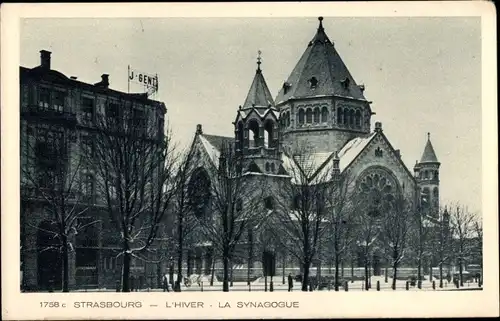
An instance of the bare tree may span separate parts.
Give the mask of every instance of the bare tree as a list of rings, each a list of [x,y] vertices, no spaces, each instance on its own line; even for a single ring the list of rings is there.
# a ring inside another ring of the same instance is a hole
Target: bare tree
[[[474,225],[475,215],[472,213],[465,207],[459,204],[456,204],[450,208],[450,220],[454,238],[457,243],[456,246],[456,252],[459,269],[459,278],[460,286],[463,286],[463,273],[464,265],[470,253],[470,244],[472,237],[472,233],[474,229]]]
[[[421,288],[422,281],[422,263],[425,258],[430,255],[428,246],[429,244],[430,231],[429,219],[427,216],[427,212],[425,209],[424,204],[425,200],[421,200],[421,204],[417,208],[415,213],[416,214],[412,216],[413,220],[410,219],[412,226],[412,233],[410,241],[411,243],[411,248],[414,250],[417,262],[417,276],[418,288]],[[432,264],[429,265],[431,270],[430,275],[432,275]]]
[[[411,224],[411,215],[413,215],[413,204],[407,200],[403,194],[397,194],[395,199],[390,204],[387,209],[386,214],[382,222],[382,237],[390,255],[391,265],[393,272],[392,289],[395,290],[396,288],[397,270],[405,256],[408,247]]]
[[[220,147],[220,154],[218,158],[218,166],[206,169],[209,173],[210,181],[203,182],[206,188],[200,188],[199,192],[207,195],[200,195],[200,199],[205,198],[213,212],[212,216],[206,215],[197,215],[198,221],[202,228],[202,233],[212,244],[216,253],[220,253],[223,264],[223,292],[229,292],[229,270],[236,248],[247,229],[260,215],[262,208],[263,181],[260,176],[249,175],[243,171],[241,157],[236,154],[232,145],[226,144]]]
[[[480,281],[478,282],[482,283],[483,277],[483,224],[482,219],[483,218],[478,215],[476,215],[473,225],[474,232],[475,234],[476,242],[474,245],[477,252],[480,263]]]
[[[183,256],[186,241],[189,241],[193,231],[195,231],[196,225],[195,217],[193,214],[193,208],[197,206],[192,200],[194,197],[192,188],[197,188],[197,184],[190,184],[189,178],[191,177],[193,170],[195,161],[193,153],[193,149],[183,155],[178,166],[175,177],[176,193],[173,204],[173,210],[175,217],[173,234],[174,233],[177,263],[177,280],[174,286],[174,291],[181,291],[180,283],[182,279],[182,272]]]
[[[121,291],[130,292],[129,278],[132,258],[144,259],[152,244],[157,240],[159,228],[167,211],[171,206],[176,187],[175,180],[175,173],[176,155],[172,146],[170,133],[164,135],[162,123],[155,114],[156,111],[142,110],[125,103],[117,104],[109,102],[104,113],[99,111],[96,118],[94,140],[97,154],[93,158],[94,169],[98,174],[98,185],[113,227],[113,232],[119,236],[120,242],[120,254],[123,258],[121,281]]]
[[[452,253],[451,248],[452,244],[451,233],[450,219],[447,207],[443,208],[445,209],[440,209],[439,214],[438,220],[437,224],[433,230],[433,236],[432,238],[434,242],[438,261],[439,275],[440,282],[438,287],[443,288],[443,265],[450,263]]]
[[[353,177],[348,171],[340,175],[340,173],[333,175],[331,184],[325,184],[326,194],[325,201],[330,232],[325,241],[325,246],[330,248],[332,253],[335,270],[335,291],[339,291],[339,268],[352,246],[354,239],[356,227],[354,218],[356,205],[354,204],[355,200],[352,196],[352,189]]]
[[[375,244],[380,233],[380,220],[377,216],[370,212],[363,209],[361,205],[361,209],[356,217],[356,224],[357,236],[356,240],[358,245],[362,250],[363,260],[365,273],[365,288],[367,291],[370,287],[370,275],[371,257],[373,248]]]
[[[51,237],[57,245],[49,245],[41,251],[56,251],[61,253],[62,267],[62,292],[69,292],[69,253],[73,248],[72,239],[80,231],[98,222],[94,220],[83,223],[80,219],[92,202],[92,189],[87,184],[92,182],[82,181],[82,159],[80,150],[73,148],[72,141],[76,139],[75,133],[60,127],[28,126],[21,140],[21,182],[22,198],[29,200],[43,202],[49,214],[48,219],[51,225],[43,228],[35,227]]]
[[[325,206],[328,193],[327,184],[331,184],[332,174],[326,171],[322,175],[321,171],[314,177],[317,167],[315,163],[314,154],[310,149],[298,147],[295,151],[289,152],[287,158],[289,179],[282,180],[276,187],[275,193],[277,206],[274,217],[275,223],[274,232],[278,234],[283,246],[287,248],[288,252],[301,262],[303,272],[302,279],[302,291],[307,291],[311,264],[316,256],[319,243],[327,229],[328,216]]]

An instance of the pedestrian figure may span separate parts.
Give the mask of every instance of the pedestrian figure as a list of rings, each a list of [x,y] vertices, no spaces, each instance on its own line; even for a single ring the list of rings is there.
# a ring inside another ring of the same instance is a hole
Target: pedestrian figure
[[[168,285],[168,276],[166,275],[164,275],[163,280],[163,292],[169,292]]]
[[[291,292],[293,289],[293,278],[291,274],[292,273],[289,273],[288,278],[288,292]]]

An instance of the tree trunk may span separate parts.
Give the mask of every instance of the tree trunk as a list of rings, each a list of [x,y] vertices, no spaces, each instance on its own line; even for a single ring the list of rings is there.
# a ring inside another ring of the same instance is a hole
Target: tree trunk
[[[177,279],[175,282],[174,287],[174,291],[177,292],[181,292],[181,286],[180,286],[182,278],[182,269],[183,253],[182,244],[179,244],[177,260]]]
[[[214,255],[212,258],[212,266],[211,273],[210,286],[214,286],[213,285],[215,274],[215,264],[216,260]]]
[[[168,283],[172,285],[173,287],[174,285],[174,264],[175,263],[171,262],[169,264],[169,268],[168,275],[169,273]]]
[[[334,287],[335,291],[339,291],[339,259],[338,255],[335,255],[335,283]]]
[[[179,219],[177,231],[178,232],[178,236],[177,243],[178,241],[177,258],[177,280],[174,285],[173,287],[175,292],[181,292],[181,287],[182,273],[183,251],[184,251],[183,246],[184,241],[183,243],[184,238],[183,233],[183,213],[179,213]]]
[[[459,260],[459,278],[460,286],[463,287],[463,266],[462,257],[462,253],[460,254],[461,256]]]
[[[227,253],[224,253],[223,256],[223,292],[229,292],[229,259]]]
[[[369,290],[369,265],[368,260],[369,259],[365,258],[365,267],[364,265],[365,271],[365,289],[368,290]]]
[[[62,292],[69,292],[69,266],[68,247],[67,236],[63,236],[62,252],[63,268]]]
[[[232,288],[233,284],[233,263],[231,259],[230,264],[230,285]]]
[[[351,261],[351,283],[355,282],[354,281],[354,258],[352,258]]]
[[[421,273],[422,265],[421,254],[420,252],[418,256],[417,275],[417,280],[418,288],[421,289]]]
[[[286,272],[285,268],[286,262],[286,258],[285,254],[283,254],[282,263],[282,284],[285,284],[285,276]]]
[[[396,262],[393,266],[393,273],[392,286],[391,286],[394,291],[396,288],[397,272],[397,266]]]
[[[192,273],[192,251],[193,250],[189,249],[187,255],[187,277],[189,277]]]
[[[161,271],[161,267],[160,263],[157,263],[156,266],[157,283],[157,288],[162,288],[162,276],[163,278]]]
[[[130,282],[129,284],[130,278],[130,271],[131,257],[131,253],[130,253],[126,250],[123,255],[122,276],[122,292],[130,292]]]
[[[440,282],[439,287],[442,288],[443,288],[443,269],[442,262],[440,262],[439,267]]]
[[[309,276],[310,262],[305,261],[303,265],[303,270],[304,270],[302,282],[302,291],[308,291]]]

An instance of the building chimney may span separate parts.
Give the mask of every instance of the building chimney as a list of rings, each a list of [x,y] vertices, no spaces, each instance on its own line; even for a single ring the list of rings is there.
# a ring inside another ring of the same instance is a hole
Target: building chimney
[[[401,158],[401,154],[399,149],[398,149],[396,150],[395,151],[396,155],[400,158]]]
[[[197,124],[196,129],[196,134],[199,135],[203,134],[202,127],[202,125],[201,124]]]
[[[106,88],[110,87],[109,86],[109,75],[107,74],[102,74],[101,77],[101,85]]]
[[[51,53],[50,51],[42,50],[40,52],[40,57],[41,61],[40,66],[45,69],[50,70],[51,68]]]
[[[70,79],[75,80],[77,80],[77,77],[75,76],[70,76]]]
[[[382,123],[380,122],[376,122],[375,125],[375,131],[377,132],[381,132],[382,130]]]

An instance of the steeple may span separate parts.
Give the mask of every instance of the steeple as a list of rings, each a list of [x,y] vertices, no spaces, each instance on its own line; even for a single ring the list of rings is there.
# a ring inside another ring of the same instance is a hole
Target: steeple
[[[333,95],[352,98],[362,100],[366,102],[362,89],[357,85],[343,61],[326,34],[322,22],[324,17],[318,17],[319,25],[316,33],[290,75],[276,98],[276,103],[279,104],[291,98],[302,98],[316,96]]]
[[[275,100],[276,107],[280,112],[282,145],[289,145],[298,140],[306,139],[317,142],[318,152],[331,152],[335,150],[339,150],[350,140],[356,137],[369,135],[371,127],[371,118],[373,114],[369,103],[364,96],[364,87],[357,84],[327,35],[323,23],[323,17],[319,17],[316,31],[301,57],[284,83]]]
[[[421,158],[420,163],[439,163],[430,139],[430,133],[427,133],[428,139]]]
[[[435,217],[439,214],[439,183],[440,185],[439,174],[440,164],[437,158],[430,139],[430,133],[427,133],[427,141],[420,162],[416,163],[414,168],[416,180],[422,197],[427,201],[423,210],[428,210],[428,214]]]
[[[259,49],[258,53],[256,74],[255,75],[251,86],[244,103],[242,107],[244,109],[255,107],[262,107],[266,108],[270,106],[274,106],[274,101],[262,73],[261,66],[262,61],[261,54],[262,53]]]

